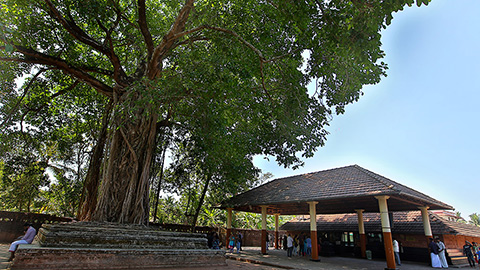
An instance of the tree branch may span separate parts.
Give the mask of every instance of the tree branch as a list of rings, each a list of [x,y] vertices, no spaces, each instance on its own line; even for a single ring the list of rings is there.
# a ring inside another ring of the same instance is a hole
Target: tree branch
[[[154,45],[152,37],[150,32],[148,28],[146,17],[146,11],[145,0],[138,0],[138,12],[139,14],[138,23],[140,27],[141,32],[144,38],[147,48],[148,54],[148,58],[150,58],[153,53],[154,49]]]
[[[118,56],[114,53],[113,46],[110,46],[110,48],[105,47],[82,30],[74,21],[71,14],[67,14],[71,20],[66,20],[55,6],[50,0],[44,0],[48,7],[49,8],[51,17],[61,24],[67,32],[71,34],[74,38],[83,43],[89,46],[108,57],[114,67],[114,77],[117,83],[121,85],[126,85],[127,77],[120,63]],[[108,37],[108,31],[107,34]]]
[[[212,26],[204,26],[208,29],[209,29],[225,33],[231,35],[235,37],[242,43],[248,47],[250,49],[257,54],[261,61],[266,61],[264,56],[262,52],[235,32],[230,30],[218,27]]]
[[[55,67],[93,87],[95,89],[100,93],[108,97],[112,97],[113,88],[109,86],[92,76],[87,73],[83,70],[73,66],[69,64],[62,59],[47,55],[25,47],[16,45],[13,45],[16,51],[24,55],[25,57],[24,59],[20,58],[0,58],[0,60],[5,61],[14,61],[18,62],[39,64],[44,65],[51,66]]]
[[[95,88],[98,92],[108,97],[112,97],[113,88],[109,86],[82,70],[67,63],[65,60],[41,53],[31,49],[20,46],[14,45],[14,47],[17,51],[25,56],[25,61],[20,60],[19,62],[33,63],[38,64],[51,66],[55,67]]]
[[[50,100],[54,99],[59,96],[64,94],[76,87],[79,83],[79,82],[77,79],[74,83],[67,88],[65,89],[63,89],[54,94],[50,97]],[[48,103],[45,103],[39,107],[35,108],[35,109],[27,107],[27,110],[22,117],[22,122],[23,120],[25,115],[29,113],[30,112],[38,112],[42,110]]]
[[[71,21],[67,21],[60,13],[60,12],[50,0],[44,0],[48,7],[49,8],[51,17],[61,24],[64,28],[66,30],[76,39],[85,44],[88,45],[96,50],[105,54],[106,52],[105,48],[98,42],[92,38],[87,34],[79,27],[78,27],[70,16]]]
[[[12,117],[14,111],[15,111],[18,109],[19,105],[24,98],[25,97],[34,81],[45,71],[48,69],[41,69],[41,70],[37,72],[29,82],[25,88],[23,93],[19,100],[17,102],[12,108],[8,114],[5,119],[0,125],[0,127],[4,126],[5,124],[9,122],[11,117]]]
[[[160,72],[162,68],[161,65],[162,60],[165,55],[175,44],[178,39],[179,38],[175,38],[175,35],[184,31],[186,23],[190,14],[190,13],[194,6],[194,0],[186,0],[185,4],[180,11],[175,21],[171,27],[168,33],[163,37],[162,41],[154,50],[151,58],[148,64],[147,69],[148,78],[152,79],[156,77]]]

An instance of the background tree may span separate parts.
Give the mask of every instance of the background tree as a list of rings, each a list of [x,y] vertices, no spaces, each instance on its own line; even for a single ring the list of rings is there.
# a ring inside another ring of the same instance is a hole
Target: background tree
[[[457,216],[456,222],[465,223],[466,223],[465,219],[461,216],[461,212],[459,211],[455,211],[456,218]]]
[[[476,226],[480,226],[480,218],[478,214],[477,213],[473,213],[469,215],[469,217],[470,219],[468,223]]]
[[[249,166],[253,170],[252,157],[257,154],[274,156],[281,165],[296,167],[302,165],[301,159],[312,156],[318,147],[324,144],[327,133],[325,127],[332,112],[343,113],[346,105],[359,99],[363,85],[378,83],[387,68],[380,60],[384,54],[380,47],[380,30],[391,22],[392,13],[415,0],[387,1],[245,1],[173,0],[163,1],[89,0],[83,1],[61,0],[3,0],[0,12],[2,79],[2,109],[4,131],[11,132],[21,123],[23,133],[30,127],[49,128],[52,123],[40,117],[28,118],[14,112],[26,107],[41,108],[37,114],[56,109],[55,115],[70,116],[72,107],[42,106],[55,102],[66,103],[73,100],[66,93],[101,101],[87,106],[104,112],[102,126],[96,129],[97,140],[92,149],[79,218],[101,221],[144,223],[148,220],[150,176],[159,140],[167,128],[193,145],[197,155],[204,154],[206,161],[200,161],[204,177],[214,177],[218,170]],[[318,80],[316,93],[308,93],[305,85],[314,78]],[[14,87],[14,78],[25,76],[25,86],[19,89]],[[227,153],[217,168],[216,155]],[[33,95],[27,85],[36,85]],[[418,5],[430,1],[417,0]]]

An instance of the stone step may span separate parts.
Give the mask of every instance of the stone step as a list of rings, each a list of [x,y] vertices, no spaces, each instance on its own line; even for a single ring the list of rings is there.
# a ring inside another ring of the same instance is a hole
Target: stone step
[[[461,249],[446,249],[446,251],[449,255],[449,256],[453,257],[452,256],[456,257],[454,256],[463,256],[463,253]]]
[[[20,245],[16,253],[16,256],[11,267],[12,270],[37,270],[41,269],[58,270],[63,269],[80,270],[99,269],[104,270],[115,269],[119,270],[128,269],[153,269],[179,267],[199,267],[226,266],[225,251],[221,250],[203,249],[112,249],[86,248],[75,248],[41,247],[34,244],[32,245]]]
[[[452,265],[456,266],[461,265],[466,265],[464,264],[468,265],[468,259],[464,256],[453,256],[455,257],[450,256],[452,263]]]
[[[36,240],[40,246],[47,247],[80,247],[97,248],[156,249],[160,248],[165,249],[207,249],[207,240],[205,234],[200,234],[163,231],[149,227],[140,225],[84,222],[78,222],[74,223],[54,224],[44,224],[40,229]]]

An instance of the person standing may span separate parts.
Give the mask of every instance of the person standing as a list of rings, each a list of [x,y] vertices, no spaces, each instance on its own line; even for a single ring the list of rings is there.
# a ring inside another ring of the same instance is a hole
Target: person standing
[[[237,253],[239,253],[241,249],[242,241],[242,236],[240,232],[238,232],[236,239],[236,243]]]
[[[266,235],[266,250],[269,250],[270,240],[270,235],[268,232]]]
[[[298,240],[299,248],[299,256],[305,256],[305,250],[304,245],[305,247],[304,240],[304,236],[302,232],[301,235],[300,235]]]
[[[438,255],[439,253],[439,248],[437,244],[434,240],[433,238],[429,238],[430,242],[428,246],[429,252],[431,257],[431,261],[432,267],[437,268],[441,268],[441,263]]]
[[[229,243],[228,247],[230,252],[233,253],[233,252],[235,245],[235,238],[234,234],[232,234],[229,239]]]
[[[298,247],[298,235],[295,235],[293,238],[293,256],[298,255],[297,251]]]
[[[11,261],[14,259],[16,250],[17,250],[19,244],[31,244],[35,238],[36,232],[35,228],[33,228],[31,224],[27,223],[26,223],[22,226],[24,226],[25,235],[18,240],[13,242],[9,247],[10,257],[7,261]]]
[[[287,256],[290,257],[292,256],[293,248],[293,239],[290,234],[288,234],[287,241]]]
[[[436,238],[435,236],[435,241],[437,244],[439,248],[439,257],[441,264],[442,268],[448,268],[448,264],[446,258],[445,252],[446,248],[445,244],[441,241],[440,240],[438,236]]]
[[[465,241],[465,245],[463,247],[463,252],[466,257],[467,257],[470,267],[475,267],[475,262],[474,257],[472,252],[472,248],[473,248],[470,242],[469,241]]]
[[[220,249],[220,240],[218,234],[215,232],[213,236],[212,244],[212,248],[215,249]]]
[[[307,255],[311,255],[312,245],[311,239],[308,235],[307,238],[305,241],[306,253]]]
[[[392,244],[393,242],[393,248],[395,259],[396,264],[399,266],[401,265],[400,254],[400,249],[399,242],[395,239],[397,238],[393,238]]]
[[[477,253],[479,249],[478,250],[478,246],[476,242],[472,242],[473,251],[476,264],[477,262],[478,264],[478,258]]]

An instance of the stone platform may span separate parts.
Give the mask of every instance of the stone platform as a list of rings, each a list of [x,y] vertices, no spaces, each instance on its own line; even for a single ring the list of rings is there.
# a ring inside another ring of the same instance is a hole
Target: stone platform
[[[208,249],[206,236],[202,234],[171,232],[162,231],[139,225],[125,225],[109,223],[100,223],[78,222],[77,223],[55,224],[44,224],[39,232],[33,245],[20,245],[11,269],[151,269],[180,267],[204,267],[226,265],[225,251]]]

